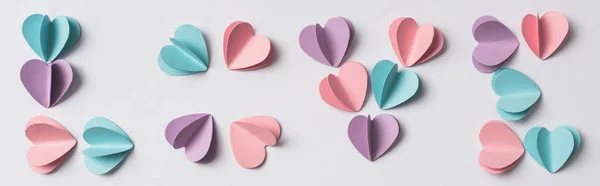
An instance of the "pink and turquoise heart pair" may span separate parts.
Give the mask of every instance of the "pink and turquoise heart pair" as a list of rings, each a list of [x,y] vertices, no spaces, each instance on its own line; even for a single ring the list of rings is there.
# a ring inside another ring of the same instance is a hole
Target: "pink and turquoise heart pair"
[[[351,112],[356,112],[362,109],[368,87],[368,74],[364,66],[357,62],[347,62],[340,68],[338,77],[331,74],[322,80],[319,87],[319,91],[323,100],[330,105],[339,109]],[[398,65],[388,60],[382,60],[376,64],[372,71],[371,80],[371,84],[374,95],[378,105],[381,109],[389,109],[397,106],[411,99],[419,92],[420,86],[420,80],[416,73],[405,69],[398,72]]]
[[[56,59],[63,55],[76,44],[80,37],[81,33],[81,29],[77,21],[70,17],[60,16],[51,21],[47,15],[35,14],[28,17],[23,24],[22,32],[25,39],[31,48],[41,59],[33,59],[28,61],[23,65],[20,75],[22,83],[30,94],[38,103],[47,108],[51,107],[60,101],[69,88],[73,78],[73,72],[68,62],[62,59]]]

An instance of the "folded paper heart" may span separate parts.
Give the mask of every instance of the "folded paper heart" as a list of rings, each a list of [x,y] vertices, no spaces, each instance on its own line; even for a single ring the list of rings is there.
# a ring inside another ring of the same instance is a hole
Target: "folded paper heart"
[[[240,21],[236,21],[228,26],[225,32],[223,45],[225,62],[227,67],[232,70],[250,71],[266,67],[272,63],[274,56],[274,50],[271,43],[267,37],[254,35],[253,27],[248,23]]]
[[[211,149],[211,145],[213,132],[213,120],[211,114],[189,114],[191,115],[182,116],[171,121],[166,128],[165,132],[165,136],[168,142],[173,148],[177,149],[185,147],[185,152],[187,159],[193,162],[202,161]]]
[[[73,47],[79,39],[81,34],[81,29],[79,23],[74,18],[62,16],[57,17],[51,21],[47,15],[33,14],[28,17],[24,22],[22,28],[22,32],[25,39],[29,45],[42,60],[49,63],[52,62]]]
[[[337,67],[340,65],[348,51],[350,45],[352,41],[354,33],[354,29],[352,24],[348,19],[341,17],[335,17],[328,20],[324,27],[319,24],[307,26],[300,32],[299,41],[300,45],[303,51],[315,60],[328,66]]]
[[[498,70],[507,59],[515,52],[519,45],[519,43],[516,37],[511,31],[511,30],[494,17],[490,16],[482,16],[475,21],[472,30],[473,35],[478,44],[473,51],[472,58],[472,62],[476,69],[484,73],[490,73]]]
[[[533,159],[550,173],[554,173],[561,169],[565,165],[568,160],[572,158],[579,148],[581,143],[581,137],[575,128],[568,126],[560,126],[551,132],[543,127],[534,127],[527,132],[524,142],[526,151]]]
[[[266,146],[275,146],[280,135],[280,127],[278,122],[273,118],[269,116],[254,116],[245,118],[232,122],[229,129],[230,135],[230,141],[233,154],[238,164],[245,168],[255,168],[263,164],[266,157]]]
[[[419,91],[420,85],[420,81],[417,74],[409,70],[405,69],[398,72],[398,65],[388,60],[381,60],[374,66],[371,76],[371,84],[377,104],[382,109],[388,109],[399,105],[414,97]]]
[[[479,135],[479,140],[483,147],[479,154],[479,162],[481,167],[487,172],[495,174],[502,173],[516,165],[525,152],[525,150],[519,139],[507,125],[500,121],[493,120],[487,122],[481,129]]]
[[[543,60],[546,59],[556,51],[566,37],[569,29],[569,24],[567,18],[561,13],[552,11],[545,14],[540,18],[539,15],[535,15],[529,14],[524,17],[522,21],[522,33],[527,44],[537,57]]]
[[[389,31],[389,36],[393,49],[401,63],[405,67],[409,67],[423,63],[430,59],[442,50],[444,42],[444,38],[442,32],[429,23],[423,25],[419,27],[413,18],[405,17],[396,19],[390,26]]]
[[[362,108],[366,95],[368,83],[368,74],[364,66],[357,62],[347,62],[339,69],[339,76],[337,76],[330,74],[322,80],[319,85],[319,91],[322,98],[327,104],[339,109],[351,112],[357,112]]]
[[[497,103],[497,110],[504,119],[512,121],[519,120],[525,117],[532,109],[541,96],[541,91],[534,81],[532,80],[524,74],[516,70],[508,68],[502,68],[495,72],[492,78],[492,86],[494,93],[500,97]]]
[[[57,122],[46,116],[36,116],[29,120],[26,126],[25,134],[29,141],[31,141],[33,145],[28,151],[26,156],[30,167],[32,170],[38,173],[45,174],[53,171],[66,159],[69,153],[77,143],[77,140],[72,136],[70,132]]]
[[[85,157],[85,164],[87,169],[94,174],[105,174],[109,172],[122,162],[133,148],[133,143],[126,133],[121,128],[111,121],[103,117],[96,117],[89,120],[84,127],[83,139],[91,146],[83,151]]]
[[[51,107],[58,103],[67,91],[73,79],[73,71],[67,61],[63,60],[57,60],[51,63],[46,63],[43,61],[37,59],[33,59],[26,62],[22,67],[20,74],[21,81],[28,92],[39,104],[47,108]]]
[[[369,161],[375,161],[390,149],[398,137],[400,129],[397,120],[392,115],[382,114],[372,119],[368,116],[359,115],[354,117],[350,122],[348,128],[348,136],[354,147]]]
[[[201,32],[197,28],[192,25],[182,25],[175,32],[174,38],[170,38],[170,41],[174,44],[162,47],[159,57],[158,62],[160,69],[167,74],[173,76],[179,76],[188,75],[200,72],[204,72],[208,69],[209,63],[209,58],[207,46],[204,38]]]

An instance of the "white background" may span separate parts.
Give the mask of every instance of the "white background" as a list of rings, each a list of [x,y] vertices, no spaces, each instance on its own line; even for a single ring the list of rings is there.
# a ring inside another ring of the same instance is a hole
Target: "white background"
[[[3,58],[0,76],[0,146],[0,185],[90,185],[254,185],[532,185],[596,185],[600,162],[600,126],[597,122],[600,90],[598,86],[600,12],[592,0],[567,1],[563,0],[431,0],[427,1],[391,0],[346,1],[320,0],[180,0],[158,1],[136,0],[23,0],[15,1],[3,0],[0,4],[0,50]],[[391,48],[387,34],[389,24],[396,18],[404,16],[414,17],[420,24],[431,22],[445,34],[445,49],[439,56],[422,65],[412,68],[422,78],[423,90],[417,100],[390,110],[380,111],[370,93],[363,109],[357,113],[348,113],[335,109],[322,101],[318,92],[319,80],[338,70],[320,64],[303,53],[298,44],[298,34],[308,24],[322,23],[332,16],[345,16],[355,24],[356,35],[348,59],[361,62],[370,70],[379,59],[397,60]],[[491,88],[491,75],[478,72],[471,64],[471,52],[476,44],[471,34],[472,23],[479,17],[487,14],[495,16],[509,27],[520,39],[521,45],[508,67],[516,68],[531,77],[542,89],[543,96],[538,106],[525,121],[507,123],[521,139],[530,127],[539,125],[551,128],[561,125],[573,125],[583,136],[583,147],[565,168],[553,175],[548,173],[528,155],[511,171],[502,175],[489,175],[478,166],[478,154],[481,148],[478,139],[479,128],[488,120],[501,119],[495,110],[496,97]],[[26,17],[35,13],[72,16],[78,20],[83,30],[81,41],[65,57],[75,69],[80,82],[71,87],[76,92],[52,109],[43,108],[29,96],[19,80],[19,72],[23,62],[37,57],[22,37],[21,26]],[[47,175],[37,174],[30,170],[24,157],[30,144],[24,136],[25,124],[30,118],[38,114],[46,115],[62,123],[80,142],[74,152],[55,173]],[[81,151],[88,146],[81,137],[85,121],[96,116],[105,116],[119,124],[135,142],[135,149],[120,168],[112,174],[101,176],[90,173],[85,168]],[[230,150],[228,128],[230,121],[253,115],[270,115],[278,119],[282,127],[282,135],[277,147],[267,147],[268,157],[263,167],[251,170],[238,166]],[[250,72],[234,72],[226,69],[222,55],[222,41],[225,28],[234,20],[243,20],[252,24],[258,33],[269,37],[276,48],[276,62],[267,68]],[[183,24],[192,24],[201,29],[208,41],[210,53],[210,68],[206,73],[182,77],[168,77],[157,67],[157,57],[161,47],[167,45],[176,28]],[[164,128],[170,120],[183,115],[202,112],[213,113],[218,137],[217,156],[210,164],[191,163],[185,158],[183,150],[173,150],[164,139]],[[393,114],[400,122],[403,136],[398,144],[379,160],[370,163],[354,149],[347,137],[347,123],[355,114]],[[557,53],[546,61],[538,60],[526,45],[520,32],[521,18],[528,13],[545,12],[552,10],[562,11],[568,18],[570,23],[569,39]]]

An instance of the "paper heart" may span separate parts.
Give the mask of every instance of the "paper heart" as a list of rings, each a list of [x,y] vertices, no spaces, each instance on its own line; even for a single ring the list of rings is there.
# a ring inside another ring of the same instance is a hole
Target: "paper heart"
[[[511,30],[494,17],[490,16],[482,16],[475,21],[472,29],[473,35],[478,44],[475,48],[472,55],[472,62],[476,69],[484,73],[490,73],[495,71],[501,67],[503,63],[515,52],[519,45],[519,43],[516,37],[511,31]]]
[[[348,19],[341,17],[335,17],[328,20],[324,27],[319,24],[307,26],[300,32],[299,41],[301,47],[304,52],[317,61],[328,66],[337,67],[340,65],[344,58],[352,41],[354,33],[354,29],[352,24]]]
[[[331,74],[321,80],[319,87],[320,94],[323,100],[328,104],[339,109],[351,112],[355,112],[361,110],[365,99],[368,83],[368,74],[364,66],[357,62],[347,62],[339,69],[339,77]]]
[[[47,62],[51,62],[70,49],[76,44],[80,37],[81,33],[81,28],[78,22],[74,18],[63,16],[57,16],[52,22],[47,15],[33,14],[26,18],[23,24],[22,31],[24,37],[28,44],[41,59]]]
[[[400,131],[398,121],[391,115],[385,114],[381,114],[372,119],[368,116],[359,115],[354,117],[350,122],[348,128],[348,135],[353,145],[364,157],[370,161],[375,161],[390,149],[398,137]]]
[[[85,157],[85,164],[87,169],[94,174],[106,174],[115,168],[118,164],[124,160],[134,146],[133,143],[126,133],[118,126],[114,123],[106,118],[102,117],[96,117],[89,120],[86,124],[84,129],[83,138],[91,146],[83,151]]]
[[[226,30],[224,38],[224,56],[227,67],[232,70],[250,71],[266,67],[272,63],[274,55],[274,51],[272,47],[271,43],[267,37],[259,35],[255,37],[253,27],[248,23],[240,21],[236,21],[229,25]]]
[[[204,159],[209,151],[211,146],[213,131],[213,120],[211,114],[189,114],[191,115],[182,116],[171,121],[166,128],[165,132],[165,136],[170,145],[176,149],[184,147],[187,159],[193,162],[197,162]]]
[[[404,67],[409,67],[423,63],[439,53],[443,47],[444,39],[442,32],[429,23],[427,23],[419,27],[413,18],[405,17],[396,19],[390,26],[389,31],[389,36],[392,46],[392,47],[401,63]]]
[[[378,105],[381,109],[388,109],[399,105],[407,101],[413,97],[419,92],[420,82],[418,75],[410,70],[405,69],[398,72],[398,65],[388,60],[381,60],[374,66],[371,76],[371,84],[374,95]]]
[[[526,135],[524,140],[525,148],[528,153],[535,161],[546,169],[549,173],[554,173],[561,169],[572,156],[576,153],[580,146],[581,142],[581,137],[575,128],[568,126],[557,127],[552,133],[543,127],[535,127],[529,130]]]
[[[208,69],[209,63],[209,57],[206,43],[201,31],[192,25],[181,25],[175,32],[174,38],[170,38],[170,41],[174,44],[162,47],[159,57],[158,62],[160,69],[167,74],[173,76],[179,76],[188,75],[200,72],[204,72]]]
[[[490,173],[497,174],[502,173],[516,165],[525,152],[525,150],[519,139],[507,125],[500,121],[493,120],[487,122],[481,129],[479,135],[479,140],[483,147],[479,154],[479,161],[481,168]]]
[[[33,145],[28,151],[26,156],[30,167],[32,170],[38,173],[45,174],[53,171],[67,158],[68,154],[73,148],[76,145],[77,141],[70,133],[70,132],[57,122],[46,116],[36,116],[29,120],[26,126],[25,134],[29,141],[31,141]]]
[[[280,135],[280,127],[278,122],[273,118],[269,116],[254,116],[245,118],[232,122],[229,129],[230,135],[230,141],[233,154],[238,164],[245,168],[255,168],[261,165],[264,161],[266,157],[266,146],[275,146]]]
[[[51,107],[58,103],[67,91],[73,79],[73,71],[67,61],[63,60],[57,60],[49,64],[37,59],[33,59],[26,62],[22,67],[20,74],[21,81],[28,92],[39,104],[47,108]]]
[[[527,115],[541,96],[541,91],[537,85],[528,77],[524,74],[516,70],[508,68],[502,68],[495,72],[492,78],[492,87],[496,95],[500,97],[497,103],[497,110],[504,119],[512,121],[519,120]]]
[[[567,19],[562,13],[552,11],[546,13],[540,19],[539,14],[535,15],[529,14],[524,17],[522,21],[522,33],[528,45],[537,57],[543,60],[546,59],[555,52],[566,37],[569,29],[569,24]]]

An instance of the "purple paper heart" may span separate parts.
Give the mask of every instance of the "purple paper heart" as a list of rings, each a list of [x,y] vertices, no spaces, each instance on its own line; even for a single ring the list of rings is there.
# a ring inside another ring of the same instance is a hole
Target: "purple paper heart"
[[[375,161],[391,148],[398,136],[400,130],[398,122],[393,116],[386,114],[376,116],[372,121],[370,116],[357,115],[350,122],[348,129],[348,135],[355,148],[367,159],[371,161]]]
[[[511,30],[494,17],[490,16],[483,16],[478,19],[475,22],[472,29],[473,35],[478,44],[475,48],[472,57],[474,66],[480,71],[486,73],[490,73],[496,70],[515,52],[519,45],[519,43],[516,37],[511,31]]]
[[[29,93],[38,103],[47,108],[54,106],[62,98],[69,88],[73,78],[73,71],[67,61],[60,59],[49,64],[41,60],[33,59],[26,62],[22,67],[20,74],[21,81]]]
[[[171,121],[166,128],[165,132],[165,136],[168,142],[173,148],[178,149],[184,147],[187,159],[194,162],[200,161],[204,159],[210,150],[213,132],[213,120],[211,114],[192,114],[177,118]]]
[[[303,51],[317,61],[328,66],[337,67],[340,65],[345,56],[352,41],[354,30],[352,23],[344,17],[336,17],[328,20],[324,28],[319,24],[307,26],[300,32],[299,41],[300,45]]]

